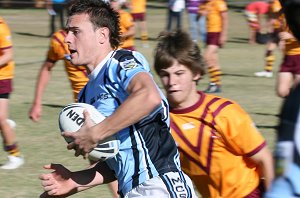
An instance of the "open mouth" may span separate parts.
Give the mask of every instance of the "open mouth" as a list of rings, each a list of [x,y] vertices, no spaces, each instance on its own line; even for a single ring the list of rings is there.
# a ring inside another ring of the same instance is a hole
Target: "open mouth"
[[[168,93],[171,94],[179,92],[179,90],[168,90]]]

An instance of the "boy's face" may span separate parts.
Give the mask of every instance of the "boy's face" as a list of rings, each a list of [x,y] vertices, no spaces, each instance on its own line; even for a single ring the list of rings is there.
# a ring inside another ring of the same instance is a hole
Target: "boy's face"
[[[197,89],[196,80],[200,79],[200,74],[194,75],[190,69],[185,66],[180,64],[176,61],[175,60],[173,64],[171,67],[164,69],[161,70],[159,74],[162,83],[166,92],[167,98],[172,108],[185,108],[190,106],[194,104],[195,100],[194,96],[196,92],[197,94]]]
[[[70,51],[71,60],[72,64],[77,65],[87,65],[92,64],[97,65],[97,57],[100,50],[98,49],[99,47],[98,43],[101,41],[99,40],[101,33],[100,35],[101,27],[95,30],[92,24],[89,19],[89,14],[77,14],[72,16],[68,19],[67,26],[67,35],[65,39],[65,43],[67,43]]]

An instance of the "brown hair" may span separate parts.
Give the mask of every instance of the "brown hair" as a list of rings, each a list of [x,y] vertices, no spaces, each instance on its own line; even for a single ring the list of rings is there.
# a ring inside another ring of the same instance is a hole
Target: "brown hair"
[[[205,73],[205,65],[203,59],[201,55],[200,49],[196,43],[192,41],[190,35],[186,32],[182,30],[174,30],[176,31],[169,32],[165,31],[161,32],[158,38],[158,43],[156,48],[154,52],[154,65],[155,71],[159,74],[161,69],[164,69],[172,66],[174,60],[190,69],[194,74],[200,74],[202,77]]]

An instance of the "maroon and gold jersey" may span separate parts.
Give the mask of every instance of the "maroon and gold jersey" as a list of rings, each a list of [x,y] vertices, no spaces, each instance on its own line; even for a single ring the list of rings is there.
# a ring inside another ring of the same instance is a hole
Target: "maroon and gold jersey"
[[[11,38],[11,33],[9,28],[4,19],[0,17],[0,56],[4,55],[3,54],[3,50],[5,50],[13,47],[12,41]],[[14,69],[15,65],[14,61],[9,61],[8,63],[2,66],[0,66],[0,80],[8,79],[12,79],[14,75]]]
[[[197,103],[190,107],[185,109],[170,111],[172,135],[177,143],[180,153],[181,164],[183,171],[191,177],[200,193],[204,197],[227,197],[238,198],[243,197],[251,193],[259,184],[259,175],[254,164],[243,157],[250,157],[262,149],[266,144],[264,139],[257,129],[249,116],[239,105],[232,101],[217,96],[209,95],[199,92],[201,97]]]
[[[223,12],[227,12],[228,10],[226,2],[223,0],[210,0],[212,1],[208,1],[205,3],[200,5],[199,10],[199,12],[205,12],[207,13],[206,17],[207,23],[206,21],[207,32],[222,32],[222,18],[221,13]]]
[[[283,23],[282,25],[281,15],[278,13],[280,13],[282,8],[280,3],[279,0],[273,0],[270,4],[269,10],[269,14],[270,18],[274,21],[272,21],[272,25],[274,29],[278,29],[282,27]]]
[[[119,11],[120,21],[120,27],[121,33],[123,33],[127,31],[127,30],[133,26],[134,26],[133,18],[132,18],[131,14],[123,10],[121,10]],[[133,47],[134,45],[134,38],[135,37],[131,36],[122,41],[121,48],[126,48]]]
[[[141,13],[145,13],[146,11],[146,0],[131,0],[131,9],[130,13],[132,14]]]
[[[68,57],[70,53],[67,44],[63,42],[67,34],[62,30],[60,30],[53,34],[53,35],[50,42],[50,46],[47,55],[47,60],[54,63],[59,60],[64,60],[65,70],[66,71],[73,90],[74,98],[75,102],[77,100],[77,96],[80,91],[85,85],[87,83],[88,79],[85,67],[83,66],[76,66],[72,65],[70,61],[66,58]]]

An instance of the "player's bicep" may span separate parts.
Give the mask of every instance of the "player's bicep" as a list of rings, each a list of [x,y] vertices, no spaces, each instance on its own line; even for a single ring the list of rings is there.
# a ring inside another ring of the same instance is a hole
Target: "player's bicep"
[[[127,90],[127,92],[132,93],[144,90],[145,91],[153,91],[154,93],[158,91],[157,90],[152,78],[147,72],[139,72],[133,77],[128,85]]]

